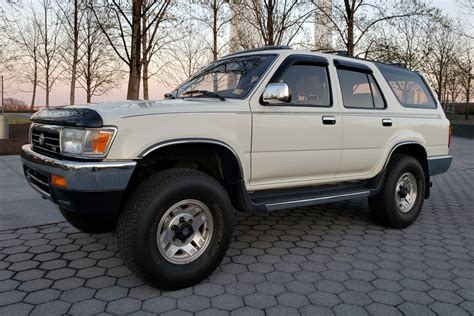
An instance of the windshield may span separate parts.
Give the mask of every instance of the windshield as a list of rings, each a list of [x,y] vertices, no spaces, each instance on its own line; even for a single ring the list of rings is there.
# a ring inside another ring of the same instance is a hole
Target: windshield
[[[234,98],[241,99],[245,98],[261,78],[272,62],[275,59],[276,55],[265,54],[267,55],[250,55],[238,57],[228,58],[216,62],[208,66],[203,70],[180,86],[172,93],[174,97],[184,97],[195,96],[189,92],[197,91],[206,91],[214,93],[224,98]],[[209,97],[209,94],[200,94],[204,97]]]

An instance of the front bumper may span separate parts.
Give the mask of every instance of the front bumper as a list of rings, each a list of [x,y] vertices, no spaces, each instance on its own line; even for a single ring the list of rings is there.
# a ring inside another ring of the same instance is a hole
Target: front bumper
[[[22,147],[22,161],[26,178],[29,184],[44,197],[52,201],[61,208],[77,213],[82,214],[113,215],[119,211],[123,196],[136,165],[136,161],[104,162],[80,162],[57,159],[43,155],[33,151],[30,144]],[[53,174],[66,178],[67,188],[58,187],[51,184],[50,178]]]
[[[447,155],[445,156],[440,156],[428,157],[427,162],[428,160],[428,167],[429,175],[432,176],[444,173],[448,170],[451,165],[452,161],[452,156]]]

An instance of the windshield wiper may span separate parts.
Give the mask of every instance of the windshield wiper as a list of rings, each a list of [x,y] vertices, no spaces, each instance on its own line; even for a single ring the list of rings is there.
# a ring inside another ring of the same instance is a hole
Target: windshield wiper
[[[165,93],[164,96],[165,99],[175,99],[175,96],[171,93]]]
[[[221,100],[221,101],[225,101],[226,99],[222,96],[217,93],[212,92],[207,90],[191,90],[183,93],[182,95],[191,96],[196,95],[194,94],[199,94],[203,96],[208,97],[217,98]]]

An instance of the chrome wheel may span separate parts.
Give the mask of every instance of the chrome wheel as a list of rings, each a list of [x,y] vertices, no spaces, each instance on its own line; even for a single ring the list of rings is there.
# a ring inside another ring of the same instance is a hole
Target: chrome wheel
[[[417,183],[415,178],[413,174],[409,172],[405,172],[400,178],[397,183],[395,190],[395,201],[398,208],[400,212],[405,213],[409,212],[415,204],[417,197]]]
[[[157,246],[162,256],[168,261],[174,264],[187,264],[199,258],[207,248],[210,242],[213,231],[213,219],[209,208],[203,203],[197,200],[182,200],[168,209],[160,221],[157,232]]]

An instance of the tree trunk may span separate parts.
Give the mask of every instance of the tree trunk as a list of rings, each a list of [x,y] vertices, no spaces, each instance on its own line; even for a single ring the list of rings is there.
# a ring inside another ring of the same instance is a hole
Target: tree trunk
[[[87,103],[91,103],[92,95],[92,57],[93,59],[92,52],[92,45],[90,41],[90,34],[88,34],[87,51],[87,67],[85,73],[86,93],[86,101]]]
[[[79,33],[78,16],[79,12],[78,4],[78,0],[74,0],[73,34],[73,55],[71,75],[70,96],[70,105],[75,105],[75,91],[76,85],[77,69],[79,42]]]
[[[470,75],[468,75],[468,79],[466,91],[466,98],[465,115],[465,120],[467,121],[469,120],[470,100],[471,86],[472,76]]]
[[[354,50],[355,46],[354,41],[354,7],[349,4],[349,0],[345,0],[345,6],[347,18],[347,39],[346,46],[347,52],[349,56],[354,56]]]
[[[30,106],[30,110],[34,110],[35,105],[36,91],[37,88],[35,83],[33,86],[32,96]]]
[[[131,49],[129,71],[129,77],[127,93],[127,100],[138,100],[139,98],[140,87],[141,71],[141,14],[142,0],[133,0],[132,9],[132,28]]]
[[[143,59],[142,64],[143,62],[143,99],[145,100],[149,100],[149,69],[148,71],[149,64],[148,53],[146,52],[147,48],[147,43],[148,39],[147,32],[143,32],[145,33],[142,36],[142,41]],[[145,14],[142,19],[143,24],[142,25],[142,29],[145,30],[147,26],[148,20],[146,14]]]
[[[91,81],[92,80],[88,79],[86,85],[86,103],[91,103],[92,95],[92,90],[91,85],[92,87]]]
[[[30,106],[30,110],[34,110],[36,95],[38,80],[38,67],[36,59],[36,57],[35,56],[34,65],[33,84],[33,88],[31,101]]]
[[[274,5],[273,0],[268,0],[267,15],[267,41],[266,45],[270,46],[275,45],[274,36],[274,31],[273,26],[274,28],[273,21]]]
[[[217,0],[214,0],[213,5],[213,50],[213,61],[216,61],[218,57],[218,24],[217,26],[218,20],[218,5]]]
[[[149,100],[149,75],[148,70],[149,62],[147,59],[143,64],[143,99],[145,100]]]
[[[44,45],[45,61],[45,80],[46,104],[46,108],[49,108],[50,87],[49,83],[50,79],[50,61],[48,47],[48,23],[47,25],[48,19],[48,8],[46,4],[44,4],[44,29],[45,27],[44,34]]]

